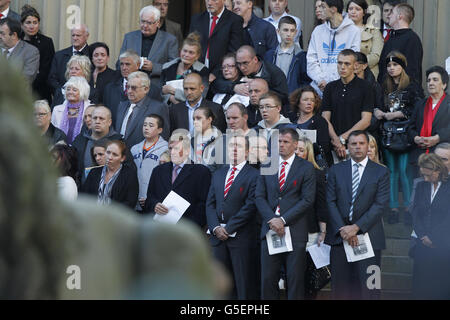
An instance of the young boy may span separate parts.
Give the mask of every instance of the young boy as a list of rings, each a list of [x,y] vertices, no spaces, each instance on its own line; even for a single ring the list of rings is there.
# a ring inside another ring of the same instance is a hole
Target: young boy
[[[147,191],[150,178],[154,168],[159,165],[159,161],[161,154],[168,150],[168,143],[159,135],[162,133],[164,126],[164,120],[159,115],[151,114],[145,117],[143,125],[143,134],[145,138],[141,143],[134,145],[130,150],[137,168],[139,184],[139,202],[136,207],[136,210],[141,211],[143,210],[147,196]]]
[[[281,42],[276,49],[269,50],[265,55],[265,59],[279,67],[286,74],[289,90],[289,94],[300,87],[309,84],[312,80],[308,77],[307,72],[306,52],[302,51],[301,47],[295,40],[295,36],[297,32],[297,25],[295,20],[289,16],[284,16],[279,22],[277,31],[281,39]]]

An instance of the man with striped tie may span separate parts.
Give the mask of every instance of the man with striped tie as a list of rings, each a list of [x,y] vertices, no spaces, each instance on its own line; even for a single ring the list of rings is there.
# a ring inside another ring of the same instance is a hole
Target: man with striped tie
[[[306,260],[306,253],[305,249],[308,238],[308,219],[307,214],[314,203],[316,186],[315,169],[311,163],[296,156],[295,151],[298,144],[299,136],[296,130],[292,128],[284,128],[279,131],[279,159],[279,170],[273,175],[261,175],[258,179],[256,191],[256,206],[262,218],[262,224],[260,237],[261,241],[261,298],[269,300],[279,299],[279,290],[278,285],[280,278],[280,271],[284,267],[287,283],[287,299],[292,300],[304,299],[304,284]],[[281,237],[285,236],[285,227],[289,227],[293,247],[293,251],[269,255],[266,234],[271,230]],[[272,152],[272,159],[276,152]]]
[[[206,204],[206,211],[208,227],[211,232],[210,242],[213,248],[213,252],[216,259],[224,264],[234,279],[234,289],[230,298],[235,299],[253,300],[258,299],[257,292],[257,268],[257,231],[257,213],[255,203],[255,189],[259,172],[247,163],[249,148],[249,142],[248,137],[236,134],[228,138],[227,154],[231,165],[224,165],[213,174],[210,188]]]
[[[367,155],[369,140],[367,133],[363,131],[354,131],[349,134],[348,147],[351,159],[337,164],[330,169],[327,184],[327,200],[329,212],[329,218],[325,243],[331,245],[331,279],[333,299],[379,299],[380,288],[370,289],[367,284],[369,278],[374,272],[367,269],[370,266],[380,266],[381,260],[381,250],[385,249],[385,238],[382,219],[383,213],[388,210],[389,198],[389,173],[387,168],[369,160]],[[359,245],[357,235],[368,233],[375,255],[371,258],[350,263],[347,260],[343,244],[344,240],[354,248]]]

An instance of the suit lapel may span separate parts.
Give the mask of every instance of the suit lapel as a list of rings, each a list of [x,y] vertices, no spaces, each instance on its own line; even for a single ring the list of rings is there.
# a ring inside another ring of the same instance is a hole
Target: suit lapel
[[[352,175],[353,173],[351,164],[351,160],[347,160],[344,170],[344,179],[349,197],[350,201],[352,198]],[[339,181],[336,182],[339,183]]]
[[[133,36],[135,40],[133,41],[134,45],[134,48],[139,55],[140,56],[142,56],[142,34],[140,30],[134,32]]]
[[[146,110],[147,108],[145,103],[142,103],[140,107],[139,106],[136,114],[135,114],[133,119],[131,119],[130,125],[130,129],[128,132],[128,137],[132,135],[133,134],[135,130],[139,130],[138,125],[140,121],[143,117],[146,112]],[[139,129],[142,130],[142,129],[143,128]],[[131,114],[130,117],[132,116]]]
[[[23,50],[24,44],[24,42],[25,41],[21,40],[14,49],[9,57],[9,59],[19,56],[21,52]]]
[[[161,44],[163,43],[162,34],[160,30],[158,30],[156,34],[156,36],[148,56],[148,60],[149,60],[153,61],[153,57],[155,57],[157,51],[163,47]]]
[[[448,103],[448,99],[450,99],[448,95],[446,95],[446,96],[442,102],[433,120],[432,127],[432,128],[436,128],[438,127],[438,123],[442,120],[440,119],[446,120],[446,117],[443,116],[443,113],[446,111]]]
[[[127,111],[131,104],[129,101],[123,102],[125,103],[120,102],[118,107],[117,114],[117,120],[116,130],[119,131],[121,130],[121,127]]]
[[[239,185],[240,181],[245,178],[246,173],[247,175],[247,170],[248,164],[245,164],[244,166],[237,176],[234,180],[229,191],[227,198],[228,199],[231,192],[234,192]],[[228,171],[228,169],[225,173],[225,178],[226,180],[226,175]],[[225,181],[223,182],[225,183]],[[225,186],[225,184],[223,185]],[[229,166],[228,167],[229,169]]]
[[[284,189],[282,190],[281,194],[284,194],[288,188],[288,187],[292,181],[295,176],[295,173],[298,169],[300,165],[301,160],[297,158],[297,155],[294,159],[294,160],[286,178],[285,183]],[[279,185],[279,180],[278,182],[278,187]]]
[[[183,183],[184,180],[189,176],[192,169],[193,169],[193,165],[191,164],[185,164],[181,170],[175,181],[173,185],[173,189],[174,189]]]
[[[371,176],[371,172],[373,168],[371,161],[369,160],[367,163],[366,167],[360,180],[360,183],[358,187],[357,194],[355,200],[358,198]]]

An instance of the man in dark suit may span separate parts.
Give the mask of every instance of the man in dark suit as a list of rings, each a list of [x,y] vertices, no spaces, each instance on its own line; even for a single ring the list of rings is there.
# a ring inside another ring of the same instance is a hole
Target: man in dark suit
[[[191,145],[190,140],[186,135],[173,135],[169,143],[169,147],[171,154],[171,162],[166,163],[156,167],[153,171],[150,179],[144,212],[163,215],[168,213],[168,208],[161,204],[172,190],[191,204],[183,215],[182,219],[188,219],[202,228],[206,225],[206,220],[205,205],[210,185],[211,177],[209,170],[205,166],[198,164],[192,164],[189,158]]]
[[[0,20],[0,45],[4,48],[2,52],[8,60],[20,68],[20,70],[30,85],[31,85],[38,73],[39,69],[39,61],[40,55],[38,49],[34,46],[29,44],[23,40],[20,39],[20,35],[22,31],[20,23],[12,18],[8,17],[7,18]]]
[[[349,135],[348,148],[351,159],[332,166],[329,172],[327,190],[327,199],[329,214],[325,243],[331,246],[330,262],[331,260],[332,290],[334,299],[378,299],[380,290],[376,289],[370,290],[367,285],[368,277],[372,275],[367,268],[372,265],[380,266],[381,252],[385,247],[385,238],[382,219],[383,212],[388,210],[389,198],[389,174],[388,169],[369,160],[367,156],[369,137],[365,131],[354,131]],[[371,258],[351,263],[347,262],[343,242],[346,241],[354,248],[359,245],[357,235],[368,233],[375,255]]]
[[[128,100],[126,87],[127,85],[127,78],[130,74],[139,70],[140,58],[137,53],[131,50],[127,50],[119,56],[120,66],[120,73],[117,71],[117,78],[112,82],[106,85],[103,95],[104,104],[111,110],[113,123],[115,123],[118,109],[120,102]],[[151,83],[149,92],[148,94],[149,98],[162,102],[162,99],[159,87]]]
[[[201,61],[211,70],[210,83],[221,74],[221,60],[223,56],[229,52],[235,52],[243,43],[243,19],[239,16],[228,10],[224,7],[224,0],[205,0],[207,11],[192,17],[190,28],[190,32],[197,31],[201,36],[202,54]]]
[[[59,51],[55,53],[52,63],[49,75],[48,82],[54,94],[56,90],[60,90],[66,82],[65,74],[67,65],[68,62],[73,55],[83,55],[89,57],[89,48],[87,42],[89,35],[88,27],[82,23],[81,25],[75,26],[71,31],[71,40],[72,46],[65,49]]]
[[[139,56],[144,58],[140,66],[140,70],[146,72],[155,84],[159,86],[160,77],[163,64],[164,64],[178,57],[178,43],[176,38],[172,34],[159,30],[160,22],[160,10],[153,6],[147,6],[142,9],[140,13],[140,29],[126,34],[123,41],[120,53],[122,53],[129,49],[134,50]],[[119,62],[117,60],[116,69],[119,69]]]
[[[181,48],[183,40],[183,35],[181,29],[181,25],[178,23],[168,19],[167,17],[168,13],[169,5],[169,1],[167,0],[153,0],[153,6],[154,6],[159,9],[161,14],[160,21],[160,30],[167,32],[175,36],[177,39],[179,46],[179,48]]]
[[[146,73],[138,71],[133,73],[128,76],[127,93],[129,101],[122,101],[118,107],[115,125],[115,130],[119,132],[123,136],[126,143],[129,148],[134,145],[142,141],[144,138],[142,130],[144,120],[147,115],[152,114],[156,114],[162,117],[164,121],[164,127],[162,135],[164,139],[169,139],[169,114],[167,105],[152,99],[147,96],[150,86],[150,80]]]
[[[203,99],[202,94],[204,87],[201,76],[197,73],[191,73],[186,75],[184,81],[183,80],[184,93],[186,97],[186,101],[172,106],[170,108],[170,126],[172,132],[177,129],[187,129],[191,134],[192,137],[194,132],[193,114],[196,109],[201,106],[205,106],[210,108],[214,114],[215,118],[212,124],[224,133],[226,131],[227,125],[222,106],[213,102]]]
[[[10,4],[11,0],[0,0],[0,20],[4,19],[7,17],[15,20],[19,22],[20,24],[21,17],[20,19],[20,15],[12,10],[11,11]]]
[[[292,128],[285,128],[280,130],[279,139],[279,152],[280,158],[275,160],[280,162],[273,175],[261,175],[258,179],[256,191],[256,205],[262,218],[262,225],[260,237],[261,241],[261,283],[262,299],[279,299],[278,285],[280,278],[280,271],[283,266],[286,272],[287,286],[287,299],[304,299],[304,283],[306,263],[306,244],[308,240],[308,219],[307,214],[314,204],[316,185],[316,179],[313,165],[295,155],[295,151],[297,147],[299,136],[296,130]],[[275,232],[277,237],[284,239],[286,227],[289,227],[292,243],[293,251],[269,255],[268,246],[266,236],[269,230]]]
[[[255,203],[255,192],[257,179],[259,175],[257,170],[250,166],[247,162],[249,144],[248,139],[242,135],[235,135],[229,139],[227,149],[231,164],[223,166],[218,170],[213,175],[206,205],[206,211],[208,226],[211,233],[210,241],[213,248],[214,256],[227,267],[234,279],[234,288],[232,297],[242,300],[259,299],[256,293],[257,284],[259,280],[256,276],[257,246],[257,213]]]

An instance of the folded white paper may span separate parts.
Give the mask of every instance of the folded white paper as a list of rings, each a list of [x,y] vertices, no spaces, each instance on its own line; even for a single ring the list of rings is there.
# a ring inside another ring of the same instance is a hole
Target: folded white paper
[[[285,235],[281,237],[275,232],[273,230],[269,230],[267,234],[266,235],[266,239],[268,247],[269,255],[273,255],[285,252],[289,252],[293,251],[292,241],[289,227],[285,227]]]
[[[323,241],[320,246],[316,244],[310,246],[306,249],[309,253],[315,265],[316,269],[320,269],[321,268],[329,265],[330,263],[330,254],[331,246],[327,245]]]
[[[179,89],[177,90],[182,90],[182,91],[184,90],[183,85],[183,79],[179,79],[181,80],[176,80],[168,81],[167,80],[166,85],[168,85],[172,87],[176,90]]]
[[[164,200],[162,204],[168,208],[169,210],[168,214],[164,215],[159,214],[155,214],[154,219],[158,221],[172,224],[176,224],[190,205],[190,203],[173,191],[171,191]]]
[[[359,245],[354,248],[349,245],[347,241],[343,240],[346,256],[348,262],[354,262],[364,260],[369,258],[374,257],[374,253],[368,233],[363,234],[365,235],[357,235],[358,239]]]
[[[304,136],[306,136],[312,143],[316,143],[317,141],[317,130],[298,129],[297,129],[298,132],[301,137]]]

